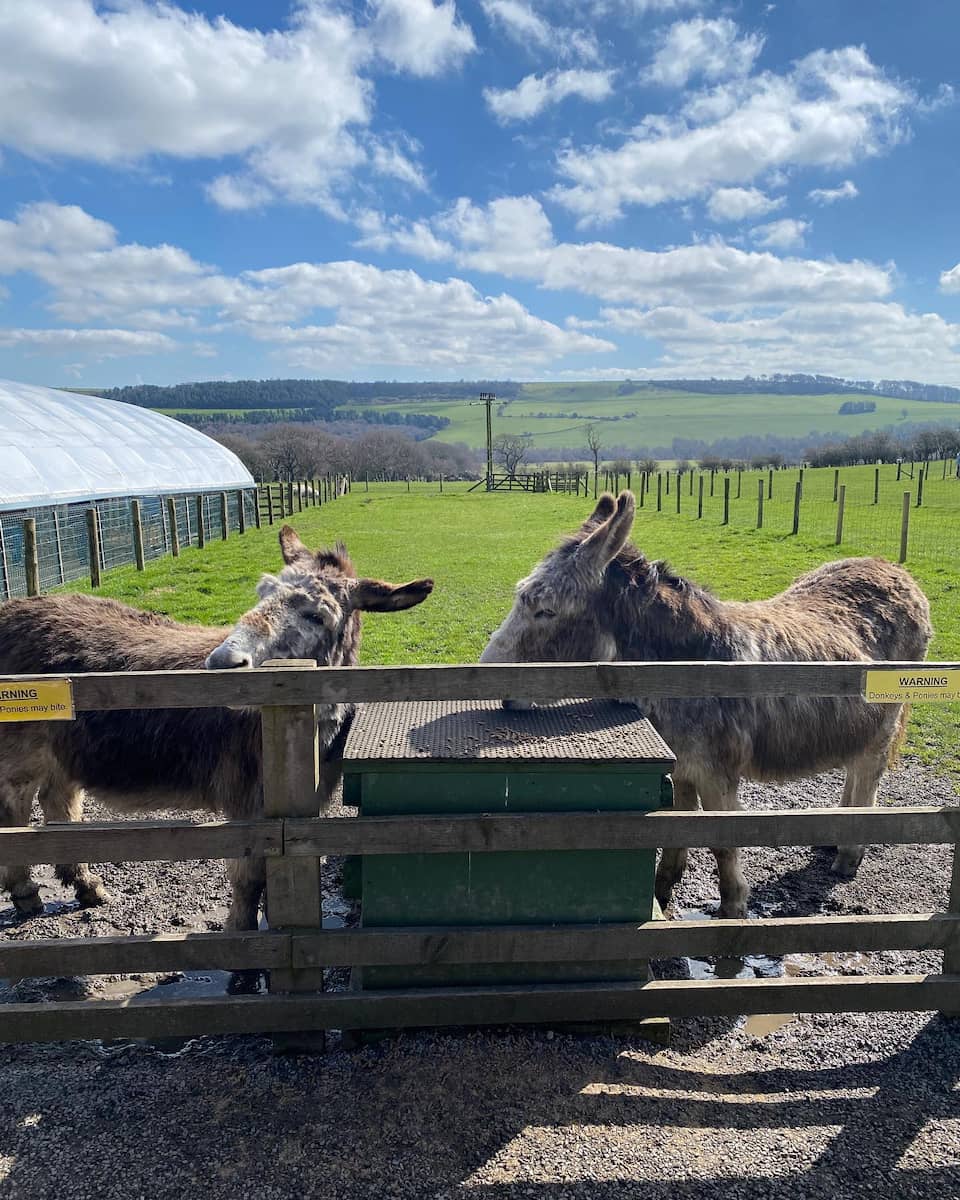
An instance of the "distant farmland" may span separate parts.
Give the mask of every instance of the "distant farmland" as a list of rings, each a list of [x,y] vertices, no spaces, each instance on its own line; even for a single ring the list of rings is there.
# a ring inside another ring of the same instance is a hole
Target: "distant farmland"
[[[523,385],[518,399],[508,403],[494,419],[494,433],[533,434],[535,448],[545,449],[581,446],[584,425],[596,421],[605,445],[648,446],[669,445],[674,437],[697,439],[710,442],[723,437],[776,435],[801,438],[815,431],[846,436],[901,422],[960,425],[960,405],[878,396],[862,397],[876,402],[875,412],[840,415],[838,410],[845,401],[862,399],[852,395],[708,394],[646,389],[619,396],[617,382],[562,384],[539,383]],[[484,407],[461,401],[410,401],[352,407],[341,412],[388,407],[390,411],[427,413],[449,418],[451,423],[436,436],[444,442],[464,442],[473,447],[484,446]]]

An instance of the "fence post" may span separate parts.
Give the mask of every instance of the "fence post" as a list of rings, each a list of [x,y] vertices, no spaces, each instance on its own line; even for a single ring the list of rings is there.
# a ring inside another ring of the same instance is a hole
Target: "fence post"
[[[798,480],[795,484],[795,490],[793,512],[792,534],[797,535],[799,531],[800,514],[800,510],[802,495],[802,483]]]
[[[657,510],[658,512],[662,511],[662,489],[663,483],[662,472],[657,472]]]
[[[238,532],[244,535],[246,528],[246,521],[244,507],[244,494],[242,490],[237,490],[236,494],[238,509]]]
[[[698,488],[698,510],[697,515],[698,519],[702,519],[703,511],[703,504],[704,482],[703,474],[701,473],[699,477]]]
[[[758,497],[757,520],[757,529],[762,529],[763,525],[764,493],[764,481],[761,477],[758,481]]]
[[[799,469],[798,482],[799,482],[801,499],[802,499],[803,486],[804,472],[804,467],[800,465]]]
[[[303,511],[303,481],[299,480],[297,482],[296,494],[297,498],[297,509],[298,513]]]
[[[141,504],[137,498],[131,501],[131,513],[134,555],[137,571],[143,571],[145,567],[145,559]]]
[[[737,475],[737,490],[736,499],[741,499],[742,479],[742,470],[738,468]]]
[[[175,500],[173,496],[167,497],[166,501],[170,531],[170,546],[172,557],[178,557],[180,552],[180,545]]]
[[[647,487],[647,476],[646,472],[641,472],[640,476],[639,505],[642,509],[645,505],[645,498]]]
[[[36,533],[36,522],[34,518],[25,518],[22,525],[27,596],[40,596],[40,580]]]
[[[439,477],[439,491],[441,495],[443,492],[443,474],[444,473],[440,472]]]
[[[86,516],[89,556],[90,579],[92,587],[99,588],[101,581],[100,550],[100,538],[97,508],[92,507],[87,509]]]
[[[260,506],[260,492],[258,488],[254,493],[254,512],[255,526],[258,530],[262,528],[262,516]]]
[[[724,480],[723,509],[723,516],[722,525],[729,525],[730,491],[730,477],[725,475]]]
[[[715,478],[716,472],[712,467],[710,473],[710,495],[711,499],[714,495],[715,487]]]
[[[768,477],[767,500],[772,500],[773,484],[773,470],[771,467],[768,472]]]
[[[955,843],[953,850],[953,860],[951,884],[948,909],[949,914],[960,917],[960,843]],[[942,971],[944,975],[960,975],[960,938],[955,934],[950,943],[945,947],[943,956]],[[958,1015],[954,1012],[947,1015]]]
[[[839,482],[839,468],[834,469],[833,492],[833,501],[835,504],[838,500]]]
[[[921,508],[923,495],[924,473],[922,466],[918,478],[917,494],[916,507]]]
[[[689,474],[690,478],[689,489],[689,495],[692,497],[694,493],[694,469],[691,467]]]
[[[222,492],[220,498],[221,539],[227,541],[229,534],[229,524],[228,497],[226,492]]]
[[[839,492],[835,544],[840,545],[842,540],[845,502],[845,493],[846,489],[845,485],[840,485]]]
[[[897,472],[896,481],[900,481],[901,477],[902,465],[902,460],[898,459],[897,462]]]
[[[911,494],[908,490],[903,493],[901,528],[899,563],[905,563],[907,556],[908,538],[910,514]]]
[[[293,514],[293,481],[291,477],[287,482],[286,509],[287,515],[289,516]]]
[[[666,495],[670,496],[670,472],[668,468],[665,473],[666,477],[665,485],[665,489]]]
[[[676,513],[679,515],[681,511],[681,477],[678,471],[676,486],[676,494],[675,498],[676,506]]]
[[[873,505],[877,505],[879,501],[880,468],[875,466],[874,491]]]
[[[62,547],[59,518],[55,507],[52,511],[54,528],[58,573],[58,582],[62,584],[66,582],[64,573]]]
[[[315,817],[321,808],[319,760],[315,709],[313,705],[262,707],[262,728],[264,817]],[[266,858],[266,911],[270,929],[299,928],[322,929],[322,905],[319,858],[275,856]],[[323,967],[306,969],[272,969],[270,976],[270,992],[320,991],[323,986]],[[319,1031],[294,1036],[294,1045],[318,1050],[323,1048],[324,1034]],[[317,665],[311,660],[267,660],[262,666],[300,669]],[[285,1037],[286,1048],[294,1048]]]
[[[195,498],[195,506],[198,542],[197,542],[198,548],[203,549],[206,543],[206,533],[204,519],[204,498],[202,494],[198,494]]]
[[[274,515],[272,491],[272,484],[268,483],[266,489],[268,523],[271,527],[274,523]]]

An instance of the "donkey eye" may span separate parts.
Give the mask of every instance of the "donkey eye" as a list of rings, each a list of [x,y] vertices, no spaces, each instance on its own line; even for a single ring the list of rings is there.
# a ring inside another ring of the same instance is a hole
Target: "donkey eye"
[[[553,619],[556,615],[555,611],[543,608],[537,610],[534,614],[535,619]]]

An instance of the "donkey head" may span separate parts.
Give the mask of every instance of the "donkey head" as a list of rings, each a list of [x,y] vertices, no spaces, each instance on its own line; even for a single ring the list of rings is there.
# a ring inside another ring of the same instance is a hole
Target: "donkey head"
[[[270,659],[312,659],[325,666],[352,665],[356,662],[361,611],[389,612],[410,608],[422,602],[433,590],[433,580],[426,579],[400,585],[358,577],[342,542],[331,550],[310,551],[291,527],[285,525],[280,532],[280,545],[285,565],[279,575],[264,575],[257,588],[260,603],[241,617],[232,632],[208,657],[205,664],[208,669],[255,667]]]
[[[624,490],[616,500],[609,493],[601,496],[593,513],[574,536],[546,555],[529,576],[517,583],[514,605],[501,626],[493,633],[480,661],[484,663],[571,661],[613,661],[617,656],[617,600],[624,587],[632,588],[634,604],[642,591],[650,591],[649,564],[634,550],[635,562],[618,563],[618,557],[627,545],[635,514],[635,501],[632,493]]]

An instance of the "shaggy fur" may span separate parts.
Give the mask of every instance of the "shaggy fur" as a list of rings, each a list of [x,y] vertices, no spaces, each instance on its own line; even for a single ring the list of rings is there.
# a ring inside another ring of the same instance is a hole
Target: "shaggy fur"
[[[361,610],[393,611],[419,604],[433,590],[431,579],[398,586],[358,577],[343,545],[312,554],[287,525],[279,535],[285,566],[279,576],[264,576],[258,588],[260,602],[231,629],[189,626],[106,599],[81,595],[60,595],[10,601],[0,606],[0,674],[27,675],[254,667],[269,659],[310,658],[325,666],[356,665],[359,650]],[[37,796],[46,821],[79,821],[85,789],[97,800],[124,813],[145,813],[171,808],[199,810],[242,820],[263,812],[260,714],[252,709],[200,708],[85,712],[71,722],[0,725],[0,825],[28,825],[33,797]],[[228,924],[237,929],[254,929],[264,882],[263,860],[245,858],[232,866],[233,894]],[[324,792],[328,800],[339,778],[339,755],[350,715],[344,705],[316,706]],[[18,911],[30,915],[43,907],[28,867],[0,868],[0,886],[9,889]],[[74,888],[82,905],[106,900],[100,879],[84,864],[58,864],[57,877]]]
[[[932,635],[928,601],[906,570],[878,558],[858,558],[826,563],[769,600],[727,603],[676,574],[664,561],[649,561],[628,539],[634,516],[634,498],[626,491],[616,500],[605,494],[579,532],[548,555],[518,587],[514,608],[489,642],[481,661],[809,661],[922,660]],[[675,798],[681,808],[735,809],[740,778],[777,782],[845,766],[844,805],[873,805],[881,775],[902,734],[905,715],[900,705],[873,705],[859,698],[797,697],[650,699],[636,700],[676,753]],[[736,851],[717,850],[723,916],[745,916],[747,892]],[[686,850],[666,849],[657,876],[657,897],[665,906],[686,864]],[[839,847],[833,870],[847,877],[855,873],[863,854],[863,846]]]

